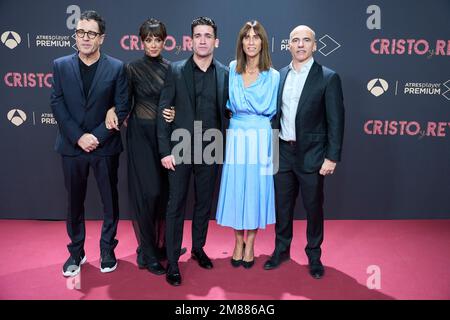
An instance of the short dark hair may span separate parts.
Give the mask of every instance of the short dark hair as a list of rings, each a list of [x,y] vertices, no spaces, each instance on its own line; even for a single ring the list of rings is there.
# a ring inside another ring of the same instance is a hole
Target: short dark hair
[[[152,18],[149,18],[151,19],[146,20],[141,26],[139,30],[139,35],[142,41],[144,41],[147,37],[152,36],[159,38],[164,41],[167,37],[167,33],[165,25],[160,21],[156,19]]]
[[[97,12],[92,10],[87,10],[89,11],[84,11],[80,16],[79,20],[93,20],[97,22],[100,34],[104,34],[106,29],[106,25],[105,21]]]
[[[193,37],[193,31],[196,26],[203,25],[211,26],[213,28],[214,32],[214,37],[217,38],[217,26],[214,21],[211,18],[202,16],[203,17],[199,17],[193,20],[191,24],[191,34]]]

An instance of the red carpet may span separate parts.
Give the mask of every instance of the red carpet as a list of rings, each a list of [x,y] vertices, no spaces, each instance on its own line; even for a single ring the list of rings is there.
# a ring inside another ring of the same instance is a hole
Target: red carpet
[[[138,270],[136,263],[136,242],[130,221],[120,221],[118,233],[119,244],[115,252],[119,262],[117,270],[109,274],[101,274],[99,270],[99,236],[101,223],[97,221],[87,221],[86,253],[88,261],[82,268],[78,283],[80,289],[67,289],[74,285],[61,275],[61,268],[68,255],[65,245],[68,240],[63,222],[0,220],[0,299],[262,299],[450,299],[450,220],[340,221],[326,221],[322,260],[325,266],[326,276],[320,280],[314,280],[309,276],[304,251],[305,241],[305,221],[296,221],[291,255],[292,260],[282,265],[279,269],[268,271],[262,269],[264,262],[273,250],[274,236],[273,226],[258,233],[256,248],[256,263],[252,269],[234,268],[229,263],[234,243],[232,230],[218,226],[211,220],[205,251],[213,258],[214,270],[203,270],[186,254],[181,258],[180,265],[183,281],[182,287],[173,287],[166,283],[164,276],[156,276],[145,270]],[[366,269],[373,264],[380,268],[380,289],[369,289],[366,284],[369,276]],[[184,246],[190,249],[190,220],[185,225]]]

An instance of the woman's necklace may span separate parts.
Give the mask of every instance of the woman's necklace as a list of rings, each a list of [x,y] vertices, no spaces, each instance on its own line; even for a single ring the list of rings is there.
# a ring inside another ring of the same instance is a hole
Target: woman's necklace
[[[246,72],[251,75],[252,75],[259,72],[259,68],[254,68],[256,69],[250,70],[247,66],[246,68]]]

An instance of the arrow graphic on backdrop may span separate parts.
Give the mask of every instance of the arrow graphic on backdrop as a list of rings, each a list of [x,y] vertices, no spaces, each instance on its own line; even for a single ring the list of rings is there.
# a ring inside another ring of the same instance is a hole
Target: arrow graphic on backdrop
[[[319,50],[318,51],[325,56],[327,56],[342,46],[335,40],[330,36],[327,34],[326,34],[320,38],[319,41],[323,46],[319,48]]]
[[[448,90],[446,91],[442,94],[447,100],[450,100],[450,80],[448,80],[442,85]]]
[[[71,36],[75,41],[74,45],[72,45],[72,48],[77,51],[78,51],[78,49],[76,43],[76,34],[75,33]]]

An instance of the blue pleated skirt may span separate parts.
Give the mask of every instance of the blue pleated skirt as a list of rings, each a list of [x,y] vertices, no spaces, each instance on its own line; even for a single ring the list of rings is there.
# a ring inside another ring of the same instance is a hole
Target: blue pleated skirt
[[[272,154],[272,134],[270,120],[267,116],[253,115],[233,115],[230,121],[230,125],[227,131],[225,158],[222,173],[216,218],[218,225],[231,227],[237,230],[250,230],[264,228],[269,224],[275,223],[275,208]]]

